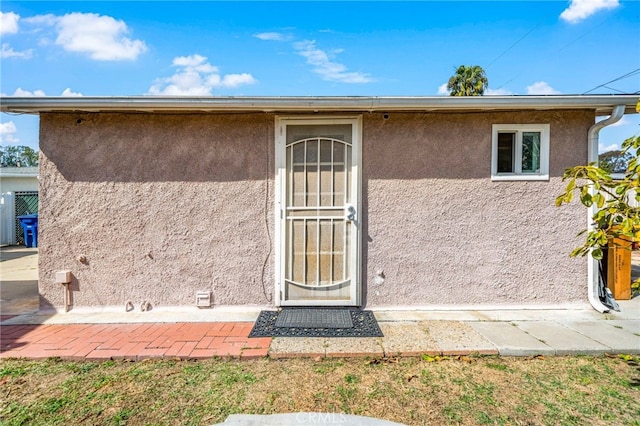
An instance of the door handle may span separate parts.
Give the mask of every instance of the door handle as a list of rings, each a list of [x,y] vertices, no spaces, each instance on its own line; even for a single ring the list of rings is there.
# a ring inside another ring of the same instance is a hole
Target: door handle
[[[355,219],[356,214],[356,210],[354,206],[350,205],[346,206],[346,217],[348,221],[354,221]]]

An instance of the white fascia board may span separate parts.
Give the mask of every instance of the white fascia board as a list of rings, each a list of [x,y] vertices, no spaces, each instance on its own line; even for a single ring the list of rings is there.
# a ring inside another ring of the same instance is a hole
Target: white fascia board
[[[38,178],[39,174],[29,174],[9,173],[4,173],[0,172],[0,178],[30,178],[28,179]]]
[[[259,112],[365,112],[414,111],[462,111],[583,109],[593,110],[599,115],[609,115],[615,105],[625,105],[627,113],[635,113],[635,107],[639,97],[635,95],[551,95],[547,96],[481,96],[459,97],[444,96],[430,97],[209,97],[145,96],[107,97],[0,97],[0,111],[5,112],[37,114],[51,112],[161,112],[166,111],[189,112],[222,112],[226,111]]]

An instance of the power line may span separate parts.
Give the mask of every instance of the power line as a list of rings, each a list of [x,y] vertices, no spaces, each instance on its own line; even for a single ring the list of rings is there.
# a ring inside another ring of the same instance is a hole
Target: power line
[[[536,26],[530,30],[523,36],[515,42],[501,54],[488,64],[486,68],[488,68],[493,64],[496,62],[512,49],[514,47],[530,34],[539,26]]]
[[[562,47],[555,52],[553,53],[559,53],[563,50],[584,37],[593,31],[606,23],[613,18],[609,17],[601,22],[595,26],[592,27],[585,32],[581,35],[576,38]]]
[[[550,57],[554,56],[558,54],[567,48],[588,35],[588,34],[597,29],[613,18],[610,17],[605,19],[598,24],[590,28],[574,39],[560,48],[545,55],[545,60],[548,61]],[[497,58],[492,61],[490,65],[495,62],[534,30],[539,27],[536,26],[510,47],[502,54]],[[524,74],[522,71],[494,90],[498,90]]]
[[[617,90],[606,86],[611,83],[625,79],[631,77],[635,75],[640,74],[640,68],[638,68],[636,69],[616,78],[607,82],[597,86],[583,93],[584,94],[586,94],[595,90],[602,87],[606,87],[613,90]]]
[[[609,86],[604,85],[606,86],[601,86],[608,89],[614,91],[624,94],[626,94],[626,92]]]

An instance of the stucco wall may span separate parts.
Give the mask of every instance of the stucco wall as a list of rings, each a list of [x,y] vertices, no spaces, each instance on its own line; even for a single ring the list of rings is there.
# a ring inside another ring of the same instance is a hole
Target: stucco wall
[[[40,287],[42,308],[64,304],[62,286],[54,282],[54,271],[64,269],[73,271],[73,306],[123,306],[129,299],[137,308],[143,300],[155,306],[194,305],[197,291],[212,291],[215,305],[268,304],[273,292],[273,266],[271,247],[265,219],[272,234],[272,197],[274,121],[271,115],[238,115],[42,114],[41,130]],[[86,263],[79,262],[80,256],[86,256]]]
[[[174,115],[166,114],[42,114],[41,119],[40,287],[42,308],[63,305],[63,290],[54,280],[55,270],[70,269],[74,274],[72,306],[124,306],[125,301],[148,301],[154,306],[194,305],[196,291],[212,291],[215,305],[272,305],[274,292],[273,211],[274,116],[269,114]],[[555,208],[553,201],[563,188],[560,177],[565,167],[586,162],[586,133],[594,115],[583,112],[530,113],[452,114],[393,114],[385,121],[380,113],[363,115],[363,198],[362,271],[364,298],[367,307],[386,306],[549,304],[586,301],[586,262],[566,255],[578,242],[575,236],[586,223],[586,212],[578,206]],[[492,123],[551,123],[551,180],[547,182],[490,182]],[[384,270],[384,284],[373,284],[377,270]]]
[[[561,174],[567,166],[585,164],[587,131],[594,119],[593,114],[582,112],[531,113],[439,114],[391,114],[387,121],[377,114],[365,115],[363,141],[364,204],[368,215],[363,243],[366,260],[366,298],[369,305],[409,305],[470,304],[493,305],[559,304],[586,301],[586,262],[582,259],[570,259],[568,253],[579,243],[576,234],[586,226],[586,211],[578,205],[555,208],[554,199],[562,190]],[[491,182],[491,125],[499,123],[550,123],[550,182]],[[373,279],[379,270],[384,271],[384,284],[376,285]]]

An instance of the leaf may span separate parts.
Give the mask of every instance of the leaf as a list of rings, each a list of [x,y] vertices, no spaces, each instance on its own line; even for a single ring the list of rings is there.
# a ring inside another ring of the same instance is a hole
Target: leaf
[[[589,193],[585,193],[584,190],[580,197],[581,202],[586,206],[589,207],[591,207],[593,203],[592,201],[592,197]]]
[[[421,357],[423,361],[430,362],[435,362],[436,360],[436,358],[426,354],[422,354]]]
[[[414,374],[407,374],[405,377],[406,381],[409,382],[413,379],[418,378],[418,376]]]
[[[570,257],[576,257],[581,254],[584,255],[583,252],[583,247],[579,247],[575,249],[570,253]]]
[[[566,194],[565,199],[565,203],[571,203],[571,202],[573,199],[573,192],[570,192]]]
[[[598,248],[597,248],[592,251],[592,257],[597,260],[601,260],[603,257],[603,253],[602,249]]]

